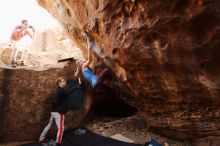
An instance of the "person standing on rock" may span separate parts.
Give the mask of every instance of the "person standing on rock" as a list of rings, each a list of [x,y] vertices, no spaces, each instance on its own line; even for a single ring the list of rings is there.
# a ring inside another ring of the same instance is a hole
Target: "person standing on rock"
[[[79,72],[79,68],[80,68],[84,77],[90,84],[94,89],[98,84],[99,83],[102,81],[109,71],[110,70],[106,68],[98,75],[97,76],[94,72],[89,66],[92,60],[92,54],[91,52],[92,48],[92,44],[88,37],[84,34],[87,40],[88,52],[88,57],[86,61],[77,60],[76,62],[77,68],[76,74],[80,73]]]
[[[16,60],[18,52],[22,49],[23,51],[21,58],[20,66],[24,66],[24,62],[27,56],[27,50],[30,46],[32,42],[35,31],[34,27],[30,25],[29,25],[27,20],[22,20],[21,23],[21,25],[16,26],[13,31],[11,35],[10,41],[10,45],[12,49],[11,58],[10,56],[11,62],[12,67],[16,67],[18,63],[17,62]]]
[[[52,126],[55,119],[58,131],[57,134],[56,143],[54,143],[54,146],[57,146],[61,144],[64,128],[64,113],[66,113],[68,109],[68,102],[66,102],[68,98],[67,97],[78,88],[79,88],[80,85],[78,87],[78,85],[71,88],[66,89],[67,81],[63,78],[65,77],[59,77],[58,79],[57,77],[56,83],[57,89],[53,98],[51,116],[48,124],[44,129],[41,134],[38,142],[41,143],[43,143],[45,139],[45,137],[48,131]],[[82,83],[78,83],[80,84]]]

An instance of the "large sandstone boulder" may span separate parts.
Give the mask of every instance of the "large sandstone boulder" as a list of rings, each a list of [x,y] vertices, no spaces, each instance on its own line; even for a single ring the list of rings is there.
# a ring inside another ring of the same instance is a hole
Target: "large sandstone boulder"
[[[79,48],[77,48],[74,44],[67,36],[61,27],[54,27],[43,30],[36,30],[34,39],[33,40],[32,45],[28,48],[26,49],[28,50],[27,57],[25,63],[26,65],[34,67],[53,65],[57,65],[57,60],[72,57],[74,57],[78,59],[82,59],[82,53],[81,53]],[[5,43],[0,44],[0,60],[1,64],[11,65],[11,55],[12,49],[9,42]],[[18,53],[17,60],[19,64],[19,62],[21,57],[21,53],[25,51],[21,49],[20,49]]]
[[[49,122],[51,106],[51,93],[56,89],[55,82],[56,78],[60,76],[64,76],[68,79],[74,79],[74,67],[70,65],[63,68],[53,68],[46,70],[36,71],[31,68],[7,69],[0,69],[0,120],[0,143],[4,142],[25,141],[30,141],[37,140],[41,132],[48,122]],[[66,114],[65,117],[65,129],[73,128],[78,125],[85,115],[85,111],[83,108]],[[55,126],[51,135],[56,133]]]
[[[87,1],[75,0],[38,0],[38,3],[45,8],[56,18],[61,22],[71,38],[81,49],[86,56],[86,44],[80,32],[87,32],[89,36],[93,39],[96,46],[94,54],[98,61],[104,63],[113,70],[121,82],[118,86],[131,96],[126,96],[125,101],[137,108],[140,113],[145,117],[146,121],[154,131],[169,137],[181,140],[192,140],[200,137],[213,136],[211,135],[220,136],[220,129],[220,72],[219,62],[220,54],[220,32],[220,1],[214,0],[165,0],[129,0],[120,1],[118,0],[85,0]]]

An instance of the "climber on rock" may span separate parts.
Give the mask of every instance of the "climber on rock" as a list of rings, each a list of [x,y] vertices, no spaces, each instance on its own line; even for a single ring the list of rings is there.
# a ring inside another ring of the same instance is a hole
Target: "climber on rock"
[[[92,44],[88,37],[85,35],[87,40],[88,52],[88,57],[86,61],[77,60],[76,62],[77,68],[76,74],[78,74],[80,70],[81,70],[84,77],[90,84],[93,88],[95,88],[99,82],[100,83],[102,81],[109,71],[110,70],[106,68],[98,75],[97,76],[94,72],[89,66],[92,60]]]

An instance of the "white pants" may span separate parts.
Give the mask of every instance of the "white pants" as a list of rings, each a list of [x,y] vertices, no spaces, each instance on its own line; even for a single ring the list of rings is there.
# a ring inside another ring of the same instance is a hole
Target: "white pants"
[[[44,140],[45,137],[48,131],[52,126],[54,121],[55,120],[58,131],[57,134],[56,142],[59,144],[60,144],[62,139],[64,128],[64,115],[57,112],[51,112],[51,116],[48,124],[44,129],[40,136],[39,140],[41,141]]]
[[[12,60],[16,61],[17,56],[19,51],[21,51],[22,52],[21,61],[25,61],[27,59],[27,55],[31,45],[32,41],[32,39],[28,36],[24,36],[21,40],[17,41],[11,40],[10,44],[12,49],[11,58]]]

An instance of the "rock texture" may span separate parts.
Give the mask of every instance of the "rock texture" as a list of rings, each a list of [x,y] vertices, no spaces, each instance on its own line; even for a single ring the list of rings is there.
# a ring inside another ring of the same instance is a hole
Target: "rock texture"
[[[34,39],[32,44],[30,48],[28,48],[28,52],[27,57],[25,64],[29,66],[36,67],[40,67],[40,65],[42,69],[46,68],[48,68],[44,66],[53,65],[57,65],[57,60],[66,58],[73,57],[80,59],[82,59],[82,53],[81,53],[79,48],[77,48],[74,44],[67,36],[61,27],[54,27],[52,28],[43,30],[39,31],[41,30],[36,31]],[[0,44],[0,62],[8,65],[11,64],[10,55],[11,57],[11,51],[10,46],[9,48],[10,43],[2,43],[4,44]],[[21,55],[21,50],[20,49],[20,53],[18,55],[17,59],[19,62]]]
[[[52,91],[56,88],[55,83],[56,77],[63,76],[69,79],[73,78],[73,68],[71,65],[63,69],[57,68],[52,68],[48,70],[40,71],[34,71],[30,69],[26,69],[22,68],[18,69],[0,69],[0,120],[0,143],[5,142],[9,142],[20,141],[18,142],[26,141],[30,141],[37,140],[41,132],[48,122],[49,122],[51,105],[51,99],[50,101]],[[85,112],[82,108],[73,112],[70,112],[65,115],[65,129],[72,128],[76,126],[81,121],[84,116]],[[54,125],[54,129],[52,133],[55,134],[56,130]]]
[[[128,91],[130,96],[126,96],[125,100],[131,105],[137,108],[140,113],[145,117],[146,121],[155,132],[180,140],[192,140],[200,137],[213,136],[211,135],[220,136],[220,130],[220,70],[219,63],[220,54],[219,50],[220,44],[220,1],[214,0],[129,0],[113,0],[87,0],[83,1],[71,0],[38,0],[39,4],[45,8],[56,18],[61,22],[72,40],[80,46],[85,56],[86,54],[86,45],[81,34],[84,30],[94,41],[95,47],[94,52],[95,56],[100,62],[104,62],[117,76],[121,82],[119,85],[123,90]]]

